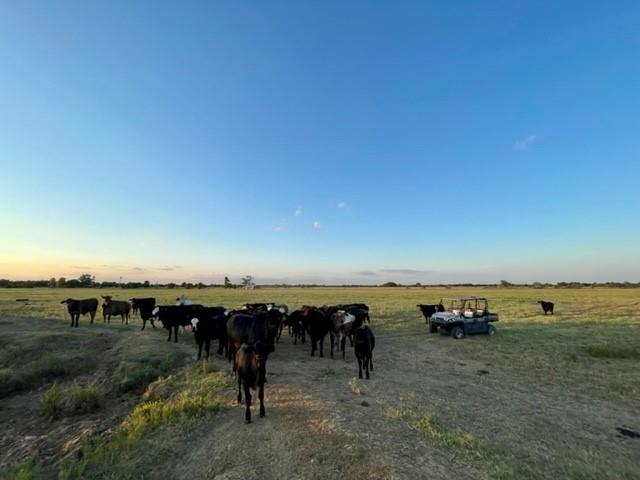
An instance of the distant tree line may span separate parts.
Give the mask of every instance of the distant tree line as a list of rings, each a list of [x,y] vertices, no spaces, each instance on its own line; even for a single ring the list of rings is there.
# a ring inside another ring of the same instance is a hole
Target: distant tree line
[[[92,274],[82,274],[78,278],[68,279],[64,277],[54,278],[47,280],[18,280],[0,279],[0,288],[39,288],[43,287],[56,288],[124,288],[131,289],[142,288],[197,289],[213,287],[226,288],[248,287],[255,288],[261,288],[254,284],[254,278],[249,275],[242,278],[240,285],[233,284],[228,277],[224,277],[224,284],[206,284],[202,282],[194,283],[190,282],[174,283],[151,283],[147,280],[140,282],[117,282],[111,281],[97,282]],[[546,283],[536,282],[519,284],[510,282],[506,280],[502,280],[497,284],[455,283],[451,284],[427,284],[415,283],[406,285],[395,282],[387,282],[380,285],[382,287],[442,287],[446,288],[457,287],[513,288],[585,288],[605,287],[612,288],[640,288],[640,282],[568,282]],[[279,287],[283,288],[298,287],[312,288],[319,287],[371,287],[371,285],[358,285],[354,284],[332,285],[306,284],[291,284],[281,283],[262,286]]]

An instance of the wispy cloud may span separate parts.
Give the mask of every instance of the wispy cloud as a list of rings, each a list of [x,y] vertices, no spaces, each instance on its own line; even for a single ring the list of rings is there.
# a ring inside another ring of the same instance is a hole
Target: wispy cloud
[[[376,276],[377,274],[376,272],[372,271],[365,270],[363,271],[353,272],[357,275],[364,276]]]
[[[284,229],[284,227],[280,225],[277,225],[274,229],[275,232],[282,232]]]
[[[301,216],[302,214],[302,207],[297,207],[294,211],[294,216]]]
[[[524,150],[528,148],[534,144],[535,143],[537,139],[537,135],[530,135],[525,138],[516,141],[513,147],[517,150]]]
[[[175,266],[168,266],[162,267],[158,270],[167,271],[173,271],[182,267],[178,265],[173,265]]]
[[[346,209],[348,207],[346,203],[347,202],[340,202],[335,206],[339,209]]]
[[[316,220],[316,221],[313,222],[313,228],[316,229],[316,230],[321,228],[321,226],[320,222]]]
[[[383,273],[400,274],[406,275],[423,274],[427,274],[432,273],[434,272],[428,270],[406,269],[382,269],[379,271]]]
[[[132,268],[134,269],[131,270],[138,272],[146,272],[147,270],[141,267],[136,267],[138,266]]]

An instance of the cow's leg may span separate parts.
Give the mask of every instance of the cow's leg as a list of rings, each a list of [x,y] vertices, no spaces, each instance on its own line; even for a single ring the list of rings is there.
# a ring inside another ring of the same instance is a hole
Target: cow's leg
[[[156,328],[154,322],[153,318],[152,318],[149,320],[151,324],[154,329]]]
[[[258,394],[260,405],[260,417],[265,417],[266,411],[265,413],[264,398],[264,383],[260,381],[259,386]]]
[[[365,356],[364,361],[365,365],[366,379],[370,379],[369,366],[370,357]]]
[[[333,358],[334,350],[334,342],[335,338],[333,332],[330,332],[330,354],[331,358]]]
[[[167,327],[167,329],[169,332],[169,336],[167,340],[167,341],[171,341],[172,335],[171,327]]]
[[[346,338],[344,335],[341,340],[341,345],[343,360],[346,360],[346,351],[345,353],[346,347]]]
[[[372,372],[374,368],[373,369],[372,353],[372,352],[371,350],[369,357],[370,370],[371,368]]]
[[[179,326],[177,325],[175,325],[174,328],[174,342],[177,343],[178,341],[178,330]]]
[[[70,314],[71,318],[71,322],[70,327],[74,327],[74,314],[72,313]]]
[[[319,341],[320,351],[320,357],[323,357],[323,352],[324,336],[322,336]]]
[[[148,321],[143,318],[142,321],[143,321],[143,325],[141,329],[142,330],[144,330],[146,325],[146,321]]]
[[[315,352],[317,347],[316,342],[312,337],[311,341],[312,345],[311,354],[311,356],[315,356]]]
[[[242,392],[241,394],[242,388],[242,381],[240,375],[237,375],[238,387],[238,391],[237,400],[238,404],[241,404],[242,402]]]
[[[94,318],[96,313],[95,311],[91,311],[90,314],[90,323],[93,324],[94,322]]]
[[[210,345],[211,339],[209,338],[208,337],[205,341],[205,346],[206,358],[208,359],[210,355]]]
[[[251,423],[251,409],[250,411],[251,403],[251,397],[250,388],[248,384],[244,384],[245,400],[245,423]]]
[[[224,350],[224,343],[222,338],[219,338],[219,343],[217,353],[218,355],[222,355]]]
[[[301,335],[302,336],[301,343],[304,344],[306,340],[306,333],[303,329]]]
[[[201,339],[196,339],[198,346],[198,351],[197,360],[199,360],[201,359],[201,355],[203,343]]]
[[[359,378],[361,379],[363,378],[362,371],[362,360],[360,356],[361,355],[356,354],[357,358],[359,373]]]

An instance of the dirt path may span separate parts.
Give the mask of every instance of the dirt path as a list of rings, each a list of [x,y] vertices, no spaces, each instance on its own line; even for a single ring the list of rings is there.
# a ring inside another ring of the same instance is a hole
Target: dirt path
[[[401,421],[388,418],[384,413],[388,407],[407,406],[417,410],[437,413],[447,424],[524,458],[530,455],[556,461],[584,451],[607,454],[612,452],[629,462],[638,462],[638,442],[621,440],[616,434],[615,427],[622,424],[640,424],[639,415],[610,404],[568,394],[562,387],[552,388],[529,384],[526,378],[517,378],[508,368],[499,368],[456,355],[450,339],[416,332],[420,336],[379,334],[374,359],[375,370],[371,379],[357,381],[363,392],[355,396],[348,382],[358,375],[352,350],[347,352],[347,360],[327,358],[309,357],[309,344],[293,346],[289,337],[284,337],[269,360],[266,393],[267,417],[247,426],[243,424],[243,407],[235,405],[234,392],[229,392],[229,409],[218,416],[205,433],[190,441],[192,448],[172,472],[170,478],[245,479],[309,479],[356,478],[382,478],[481,479],[489,476],[434,442],[426,440]],[[214,360],[217,367],[226,366],[217,356]]]

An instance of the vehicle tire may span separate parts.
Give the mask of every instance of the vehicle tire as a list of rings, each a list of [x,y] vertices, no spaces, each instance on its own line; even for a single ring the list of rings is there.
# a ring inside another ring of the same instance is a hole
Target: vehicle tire
[[[497,330],[495,326],[491,325],[488,326],[487,334],[490,336],[494,336],[497,332]]]
[[[437,333],[438,329],[437,325],[435,325],[432,323],[430,323],[429,326],[429,332],[432,333]]]
[[[464,330],[460,327],[453,327],[451,331],[451,336],[455,339],[462,339],[464,336]]]

